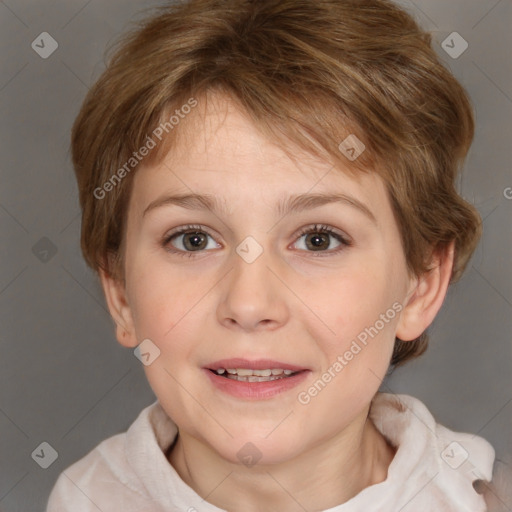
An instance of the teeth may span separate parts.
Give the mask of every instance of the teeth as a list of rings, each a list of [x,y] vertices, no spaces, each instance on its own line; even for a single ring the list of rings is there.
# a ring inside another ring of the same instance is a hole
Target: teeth
[[[239,376],[270,376],[272,372],[270,369],[266,370],[259,370],[245,369],[237,368],[235,373]]]
[[[253,371],[254,370],[247,369],[243,369],[237,368],[236,370],[236,374],[239,376],[248,376],[253,375]],[[255,376],[257,374],[255,373],[254,373]],[[256,372],[255,370],[254,372]]]
[[[236,378],[236,380],[241,380],[251,382],[255,382],[267,380],[276,380],[276,378],[282,378],[286,376],[289,376],[295,372],[291,370],[275,369],[267,369],[261,370],[241,368],[229,369],[220,368],[215,370],[217,374],[222,375],[226,373],[225,377],[232,378]]]
[[[283,375],[279,376],[261,376],[263,377],[253,375],[247,376],[241,376],[228,374],[227,377],[228,379],[235,380],[243,382],[265,382],[287,378]]]

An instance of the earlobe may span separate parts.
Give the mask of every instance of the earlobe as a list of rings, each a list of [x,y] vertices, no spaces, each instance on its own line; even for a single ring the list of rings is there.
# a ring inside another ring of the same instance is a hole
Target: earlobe
[[[419,337],[433,321],[441,307],[447,292],[448,287],[451,278],[454,258],[454,241],[448,247],[435,253],[429,270],[415,280],[410,290],[397,326],[396,337],[403,341],[410,341]]]
[[[135,334],[131,310],[126,297],[126,290],[124,282],[117,280],[110,276],[102,269],[99,272],[102,286],[110,313],[116,325],[116,336],[119,343],[126,347],[134,347],[138,344]]]

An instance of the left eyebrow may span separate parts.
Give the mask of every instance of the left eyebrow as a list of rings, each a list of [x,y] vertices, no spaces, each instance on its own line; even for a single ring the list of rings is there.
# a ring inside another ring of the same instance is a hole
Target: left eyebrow
[[[368,206],[352,196],[344,194],[300,194],[281,199],[278,203],[276,210],[278,216],[283,217],[289,213],[302,211],[319,207],[336,202],[348,205],[356,209],[369,218],[372,222],[377,223],[376,218]],[[153,201],[144,209],[143,217],[150,211],[162,206],[173,205],[188,209],[208,210],[218,212],[225,212],[227,211],[225,202],[221,203],[217,197],[212,195],[188,194],[164,196]]]
[[[291,212],[298,212],[319,207],[327,204],[339,202],[346,204],[358,210],[370,219],[373,223],[377,223],[375,216],[367,205],[352,196],[344,194],[322,194],[304,194],[292,196],[279,202],[277,211],[280,216],[284,216]]]

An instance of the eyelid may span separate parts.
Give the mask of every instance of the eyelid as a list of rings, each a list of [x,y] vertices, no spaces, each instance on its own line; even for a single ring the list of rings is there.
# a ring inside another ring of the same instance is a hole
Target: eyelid
[[[213,230],[203,225],[195,224],[188,224],[190,225],[185,225],[175,228],[168,232],[163,236],[163,240],[170,240],[174,236],[179,234],[183,234],[190,231],[198,231],[203,232],[207,234],[213,238],[214,236],[212,233]]]
[[[347,244],[352,244],[352,239],[347,234],[327,224],[320,224],[316,223],[304,227],[300,229],[297,233],[293,235],[295,238],[299,238],[304,235],[313,232],[322,232],[327,233],[331,235],[336,236],[343,242]]]

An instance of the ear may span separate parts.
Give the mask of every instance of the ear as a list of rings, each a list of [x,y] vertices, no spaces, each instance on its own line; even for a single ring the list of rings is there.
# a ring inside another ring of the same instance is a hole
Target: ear
[[[119,343],[126,347],[136,347],[138,344],[135,333],[132,313],[126,297],[126,292],[125,281],[114,278],[101,269],[99,272],[102,286],[110,313],[116,325],[116,336]]]
[[[429,270],[411,283],[405,306],[401,314],[396,333],[396,337],[403,341],[410,341],[419,337],[433,321],[441,307],[445,297],[451,277],[454,258],[454,241],[444,249],[434,253]]]

